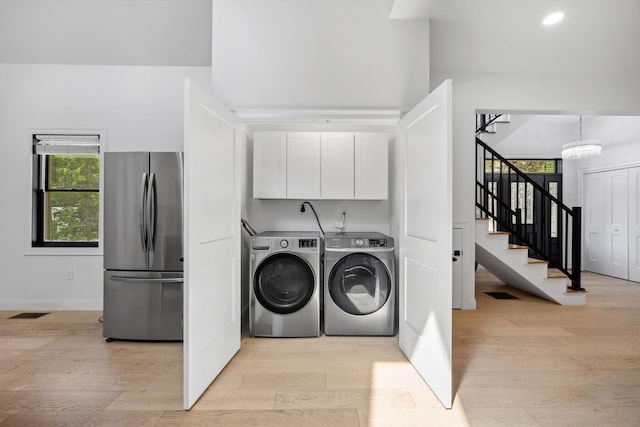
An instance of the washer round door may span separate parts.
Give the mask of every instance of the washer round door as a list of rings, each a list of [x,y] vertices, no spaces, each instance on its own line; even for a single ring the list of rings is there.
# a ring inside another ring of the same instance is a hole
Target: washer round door
[[[304,307],[312,298],[315,286],[314,273],[308,262],[301,257],[288,253],[277,253],[264,259],[255,272],[253,283],[255,296],[263,307],[272,312],[280,314],[289,314],[297,311]]]
[[[354,253],[341,258],[331,270],[328,280],[328,290],[333,301],[341,310],[354,315],[365,315],[373,313],[383,307],[389,298],[392,288],[392,281],[387,268],[381,260],[369,254],[363,253]]]

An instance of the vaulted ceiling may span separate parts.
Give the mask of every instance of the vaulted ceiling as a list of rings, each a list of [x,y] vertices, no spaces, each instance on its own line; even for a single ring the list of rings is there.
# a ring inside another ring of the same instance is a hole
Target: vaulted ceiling
[[[431,45],[430,60],[432,69],[457,70],[480,72],[526,72],[530,70],[536,73],[576,73],[607,74],[624,70],[630,73],[640,73],[640,56],[637,51],[640,44],[640,0],[475,0],[394,0],[391,9],[391,16],[398,18],[428,18],[430,22],[430,35]],[[544,27],[541,22],[546,15],[557,10],[565,12],[565,19],[559,24],[552,27]]]

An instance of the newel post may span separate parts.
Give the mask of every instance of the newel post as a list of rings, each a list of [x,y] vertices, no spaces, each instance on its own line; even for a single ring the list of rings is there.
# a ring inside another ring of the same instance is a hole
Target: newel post
[[[572,229],[572,277],[571,290],[584,291],[584,288],[581,287],[581,241],[582,235],[581,228],[581,207],[573,207],[572,210],[573,214]]]

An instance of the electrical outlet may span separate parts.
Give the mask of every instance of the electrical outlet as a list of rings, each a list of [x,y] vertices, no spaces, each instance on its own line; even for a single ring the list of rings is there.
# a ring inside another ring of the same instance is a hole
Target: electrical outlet
[[[342,206],[339,210],[335,218],[334,223],[334,228],[343,232],[346,225],[347,211],[346,207]]]
[[[65,272],[66,281],[67,280],[73,280],[73,269],[67,269]]]

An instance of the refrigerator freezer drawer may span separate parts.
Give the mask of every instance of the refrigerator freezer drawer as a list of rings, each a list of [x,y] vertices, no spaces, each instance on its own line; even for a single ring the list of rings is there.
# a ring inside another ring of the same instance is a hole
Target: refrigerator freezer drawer
[[[103,336],[112,339],[143,340],[172,341],[183,339],[183,273],[114,271],[105,270],[104,291]]]

